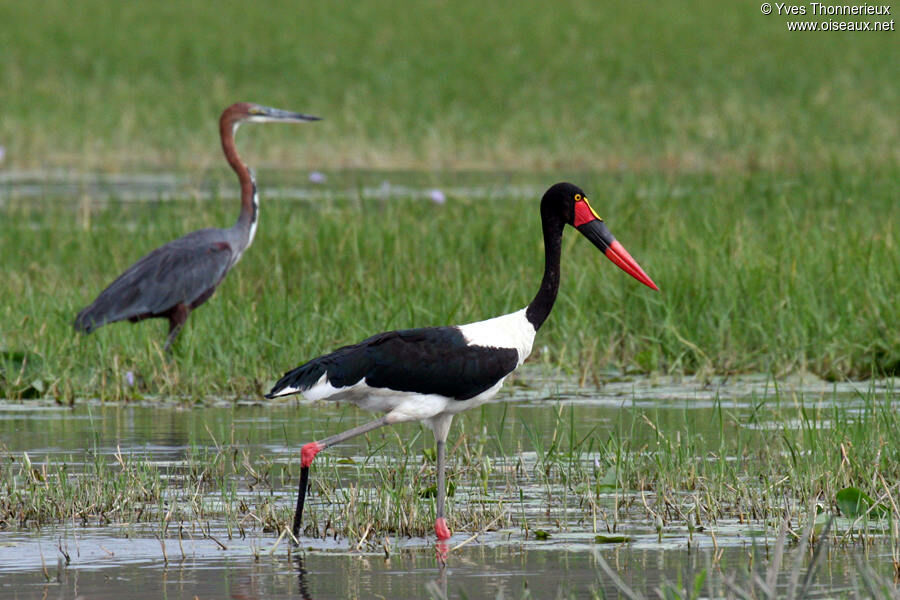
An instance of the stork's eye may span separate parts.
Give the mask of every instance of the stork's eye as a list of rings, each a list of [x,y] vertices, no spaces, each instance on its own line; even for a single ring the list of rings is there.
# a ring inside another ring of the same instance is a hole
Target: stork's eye
[[[581,194],[576,194],[574,199],[575,199],[576,202],[578,202],[583,200],[583,198]]]

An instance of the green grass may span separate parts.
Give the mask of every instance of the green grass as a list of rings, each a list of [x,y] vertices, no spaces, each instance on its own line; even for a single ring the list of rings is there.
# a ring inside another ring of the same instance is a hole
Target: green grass
[[[534,292],[541,258],[536,198],[503,190],[505,183],[551,184],[563,172],[587,189],[615,232],[664,290],[656,296],[609,267],[590,246],[568,235],[562,296],[536,347],[535,360],[589,377],[610,366],[647,372],[813,372],[833,379],[900,372],[897,239],[898,81],[895,61],[875,59],[892,53],[895,33],[788,33],[783,16],[762,16],[757,2],[626,3],[620,6],[584,1],[559,4],[359,2],[309,6],[275,2],[255,9],[238,2],[121,4],[90,0],[77,6],[49,1],[37,12],[18,2],[1,5],[0,136],[8,167],[89,170],[173,169],[194,178],[225,175],[214,122],[223,107],[241,99],[320,114],[327,120],[301,127],[245,127],[239,141],[243,155],[262,170],[263,219],[257,241],[211,302],[192,318],[173,362],[158,353],[162,324],[116,325],[82,340],[68,327],[74,314],[142,253],[192,229],[233,222],[234,201],[91,206],[89,189],[76,208],[53,199],[0,201],[1,339],[4,395],[18,396],[37,378],[56,397],[128,395],[121,373],[135,371],[140,394],[259,394],[280,372],[312,356],[388,328],[473,321],[522,307]],[[348,167],[414,169],[414,177],[452,182],[457,169],[501,171],[492,200],[455,198],[441,210],[414,200],[359,201]],[[329,202],[269,202],[275,169],[327,169],[339,183]],[[19,360],[23,351],[34,353],[26,370]]]
[[[218,394],[256,397],[284,372],[310,358],[383,330],[474,321],[519,309],[531,300],[540,278],[543,258],[537,198],[509,194],[499,183],[491,200],[451,196],[445,206],[407,199],[365,200],[336,191],[333,199],[310,202],[266,200],[266,173],[261,173],[261,224],[256,240],[213,298],[192,315],[170,360],[160,353],[167,324],[158,320],[110,325],[87,337],[74,333],[73,316],[119,273],[151,248],[201,226],[231,224],[236,213],[235,200],[70,205],[56,201],[10,200],[0,210],[0,264],[5,275],[0,283],[0,347],[32,353],[25,369],[6,352],[3,395],[15,397],[36,378],[49,394],[65,400],[88,395],[112,399],[152,393],[202,398]],[[664,373],[812,372],[828,378],[897,374],[900,369],[900,263],[898,259],[896,173],[863,177],[749,176],[584,176],[580,181],[613,231],[663,290],[655,294],[617,269],[572,229],[564,237],[562,289],[553,313],[538,335],[531,361],[597,380],[625,371]],[[124,372],[133,370],[139,385],[125,388]]]
[[[257,164],[325,168],[580,168],[592,170],[685,170],[690,172],[819,169],[835,165],[856,170],[898,164],[896,108],[900,101],[896,62],[896,33],[788,33],[784,17],[761,15],[757,0],[625,3],[406,2],[363,1],[302,4],[281,0],[256,8],[237,1],[122,3],[88,0],[78,5],[52,0],[36,11],[24,3],[6,2],[0,6],[0,83],[0,142],[12,167],[71,167],[76,169],[193,168],[220,164],[215,120],[226,105],[244,99],[325,116],[317,126],[256,133],[250,147]]]

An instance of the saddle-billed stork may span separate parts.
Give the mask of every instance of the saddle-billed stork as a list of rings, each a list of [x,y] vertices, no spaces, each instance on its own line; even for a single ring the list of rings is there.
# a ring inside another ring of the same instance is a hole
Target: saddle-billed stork
[[[545,268],[539,291],[528,306],[518,311],[488,320],[456,326],[431,327],[385,332],[312,360],[285,374],[265,397],[272,398],[299,393],[309,400],[349,401],[364,409],[386,413],[382,418],[303,446],[301,453],[301,475],[293,528],[294,537],[298,537],[311,464],[317,453],[329,447],[385,425],[410,421],[422,421],[434,432],[437,448],[437,482],[435,532],[440,541],[451,536],[444,515],[445,491],[445,444],[453,415],[485,403],[497,393],[506,377],[529,357],[536,332],[548,317],[558,293],[560,278],[561,241],[565,225],[572,225],[623,270],[654,290],[658,288],[625,249],[613,236],[579,187],[569,183],[559,183],[548,188],[540,205],[545,253]]]

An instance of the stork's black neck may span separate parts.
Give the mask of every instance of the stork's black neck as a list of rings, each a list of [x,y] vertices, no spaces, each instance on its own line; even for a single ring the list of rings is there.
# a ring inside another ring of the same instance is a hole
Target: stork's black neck
[[[549,315],[557,296],[560,280],[561,241],[565,223],[558,215],[551,211],[545,211],[542,202],[542,224],[545,254],[545,265],[543,277],[538,292],[526,310],[526,317],[537,331]]]

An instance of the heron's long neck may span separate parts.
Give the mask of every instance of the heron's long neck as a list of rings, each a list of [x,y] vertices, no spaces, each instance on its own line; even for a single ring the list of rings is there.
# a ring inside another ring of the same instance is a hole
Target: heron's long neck
[[[255,231],[258,214],[258,201],[255,181],[251,171],[241,160],[237,153],[234,140],[234,136],[238,124],[224,118],[220,123],[220,134],[223,151],[228,162],[237,175],[241,186],[241,211],[235,227],[245,234],[246,244],[249,245]]]
[[[542,224],[545,254],[545,265],[543,277],[538,292],[526,310],[526,317],[537,331],[549,315],[557,296],[560,282],[560,270],[561,244],[564,222],[552,216],[542,216]]]

